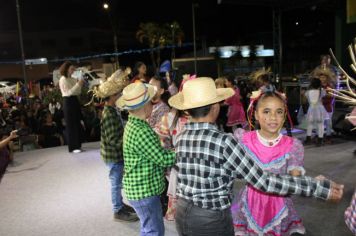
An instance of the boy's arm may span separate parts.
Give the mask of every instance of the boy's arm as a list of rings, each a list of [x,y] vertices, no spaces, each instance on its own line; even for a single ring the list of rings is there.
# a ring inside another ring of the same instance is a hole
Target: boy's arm
[[[230,171],[231,175],[237,178],[245,180],[254,187],[262,191],[270,193],[282,195],[293,194],[305,196],[312,196],[326,200],[338,201],[342,198],[343,192],[343,185],[339,185],[328,180],[315,180],[314,178],[307,176],[295,177],[288,175],[278,175],[264,171],[258,166],[244,149],[232,138],[226,141],[226,147],[224,153],[226,159],[225,168]]]
[[[156,164],[162,167],[169,167],[174,165],[176,161],[174,152],[169,150],[166,150],[161,146],[160,141],[156,133],[150,128],[151,129],[141,129],[138,137],[137,144],[139,149],[146,158],[152,161]]]

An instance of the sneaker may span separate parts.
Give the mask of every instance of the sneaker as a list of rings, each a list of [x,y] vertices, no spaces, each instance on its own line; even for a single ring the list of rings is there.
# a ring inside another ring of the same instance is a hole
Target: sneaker
[[[325,140],[325,144],[329,144],[328,145],[332,144],[331,136],[326,136]]]
[[[79,149],[76,149],[71,152],[76,153],[81,153],[83,151]]]
[[[316,147],[319,147],[323,145],[324,144],[323,139],[324,138],[317,138]]]
[[[127,212],[131,213],[135,213],[136,214],[135,210],[130,206],[129,206],[125,204],[124,204],[122,208],[124,210]]]
[[[133,214],[128,212],[123,209],[122,209],[118,212],[114,213],[114,220],[117,221],[122,221],[131,222],[138,221],[139,219],[136,214]]]
[[[303,144],[305,145],[309,145],[312,144],[311,136],[307,136]]]

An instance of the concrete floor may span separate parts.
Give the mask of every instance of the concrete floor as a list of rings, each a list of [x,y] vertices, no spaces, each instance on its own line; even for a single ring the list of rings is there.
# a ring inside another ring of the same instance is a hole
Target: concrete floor
[[[69,154],[66,147],[61,147],[16,153],[14,166],[10,166],[0,185],[0,235],[11,236],[18,236],[27,235],[31,236],[48,235],[54,236],[65,235],[73,236],[88,235],[119,235],[126,236],[139,234],[139,223],[119,223],[112,220],[109,183],[105,167],[100,158],[98,143],[88,143],[84,145],[85,152],[78,154]],[[346,236],[351,235],[344,223],[343,214],[350,201],[352,193],[356,185],[356,158],[352,153],[356,146],[353,141],[338,141],[334,145],[319,147],[310,146],[305,148],[305,165],[308,175],[315,176],[321,174],[336,181],[345,184],[345,194],[343,200],[338,204],[333,204],[314,199],[299,197],[294,197],[295,205],[305,224],[308,236]],[[177,235],[173,222],[165,222],[167,236]],[[236,192],[241,184],[237,182],[234,188]]]

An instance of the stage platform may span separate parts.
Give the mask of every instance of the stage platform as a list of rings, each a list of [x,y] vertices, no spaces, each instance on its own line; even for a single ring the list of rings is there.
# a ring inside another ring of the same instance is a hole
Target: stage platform
[[[129,223],[114,222],[112,218],[110,194],[110,187],[105,166],[100,158],[99,149],[99,142],[83,144],[84,152],[77,154],[68,153],[66,146],[15,153],[15,163],[9,167],[0,185],[0,235],[9,236],[82,236],[110,236],[114,235],[123,236],[139,235],[139,222]],[[346,192],[343,201],[337,205],[303,197],[294,197],[297,210],[303,218],[308,234],[312,236],[344,236],[351,235],[343,222],[343,212],[350,201],[352,192],[356,186],[356,159],[352,153],[356,147],[355,142],[347,141],[333,145],[320,147],[306,147],[305,164],[308,176],[322,174],[346,185]],[[174,222],[165,221],[166,236],[172,236],[177,235]],[[241,183],[237,182],[235,192]]]

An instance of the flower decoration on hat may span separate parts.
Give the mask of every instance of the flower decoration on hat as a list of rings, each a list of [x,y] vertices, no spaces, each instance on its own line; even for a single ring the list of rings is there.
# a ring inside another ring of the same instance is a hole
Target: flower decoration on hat
[[[192,80],[197,78],[195,74],[193,75],[188,74],[184,74],[183,77],[183,79],[180,85],[179,90],[180,91],[182,91],[183,87],[183,86],[187,81]]]

